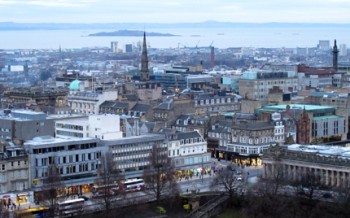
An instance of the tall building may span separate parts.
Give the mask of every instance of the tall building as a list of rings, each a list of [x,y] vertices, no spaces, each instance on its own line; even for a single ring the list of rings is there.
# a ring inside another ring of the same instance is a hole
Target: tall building
[[[319,40],[318,49],[321,50],[329,50],[330,48],[330,41],[328,40]]]
[[[126,53],[130,53],[133,52],[133,45],[131,44],[126,44],[125,47],[125,51]]]
[[[142,49],[141,64],[141,69],[140,80],[143,81],[149,81],[150,77],[149,79],[148,61],[147,50],[146,38],[146,34],[144,31],[143,45]]]
[[[111,52],[113,53],[117,53],[118,51],[118,41],[112,41],[111,44]]]
[[[339,47],[339,56],[347,56],[347,48],[346,44],[340,44]]]
[[[215,67],[215,51],[213,46],[209,47],[211,48],[211,54],[210,67],[213,68]]]

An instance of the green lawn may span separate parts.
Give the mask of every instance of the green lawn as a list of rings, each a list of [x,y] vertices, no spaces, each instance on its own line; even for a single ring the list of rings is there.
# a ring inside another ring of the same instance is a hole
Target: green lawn
[[[219,218],[237,218],[241,217],[239,215],[239,211],[235,210],[231,208],[230,209],[226,209],[224,212],[217,216]]]

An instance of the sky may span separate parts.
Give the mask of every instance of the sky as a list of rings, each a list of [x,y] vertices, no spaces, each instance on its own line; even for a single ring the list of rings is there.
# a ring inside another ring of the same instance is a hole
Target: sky
[[[259,23],[268,22],[312,23],[350,23],[350,0],[0,0],[0,22],[41,23],[55,22],[56,23],[121,23],[125,22],[146,23],[173,23],[214,21]]]

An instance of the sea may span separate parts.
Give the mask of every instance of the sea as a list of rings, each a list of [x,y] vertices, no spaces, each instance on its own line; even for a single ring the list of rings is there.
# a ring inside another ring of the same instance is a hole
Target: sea
[[[206,47],[213,46],[217,48],[244,47],[267,48],[305,48],[316,47],[320,40],[330,40],[330,45],[333,46],[333,40],[336,39],[338,44],[345,44],[350,45],[350,29],[345,27],[303,27],[299,28],[293,27],[232,27],[228,28],[186,28],[178,29],[174,28],[170,29],[165,28],[157,29],[147,29],[146,32],[171,33],[179,36],[163,37],[147,37],[148,46],[152,48],[172,48],[195,47]],[[100,47],[109,47],[112,41],[118,41],[118,48],[124,50],[126,44],[136,44],[142,41],[142,37],[121,37],[117,36],[109,37],[95,36],[93,37],[87,36],[92,33],[117,31],[112,29],[90,30],[80,30],[50,30],[0,31],[0,49],[57,49],[60,47],[63,49],[74,49]]]

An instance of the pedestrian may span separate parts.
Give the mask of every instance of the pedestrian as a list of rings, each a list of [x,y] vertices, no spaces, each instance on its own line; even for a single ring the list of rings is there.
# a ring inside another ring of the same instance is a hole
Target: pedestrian
[[[188,192],[188,187],[186,190],[187,194]]]

